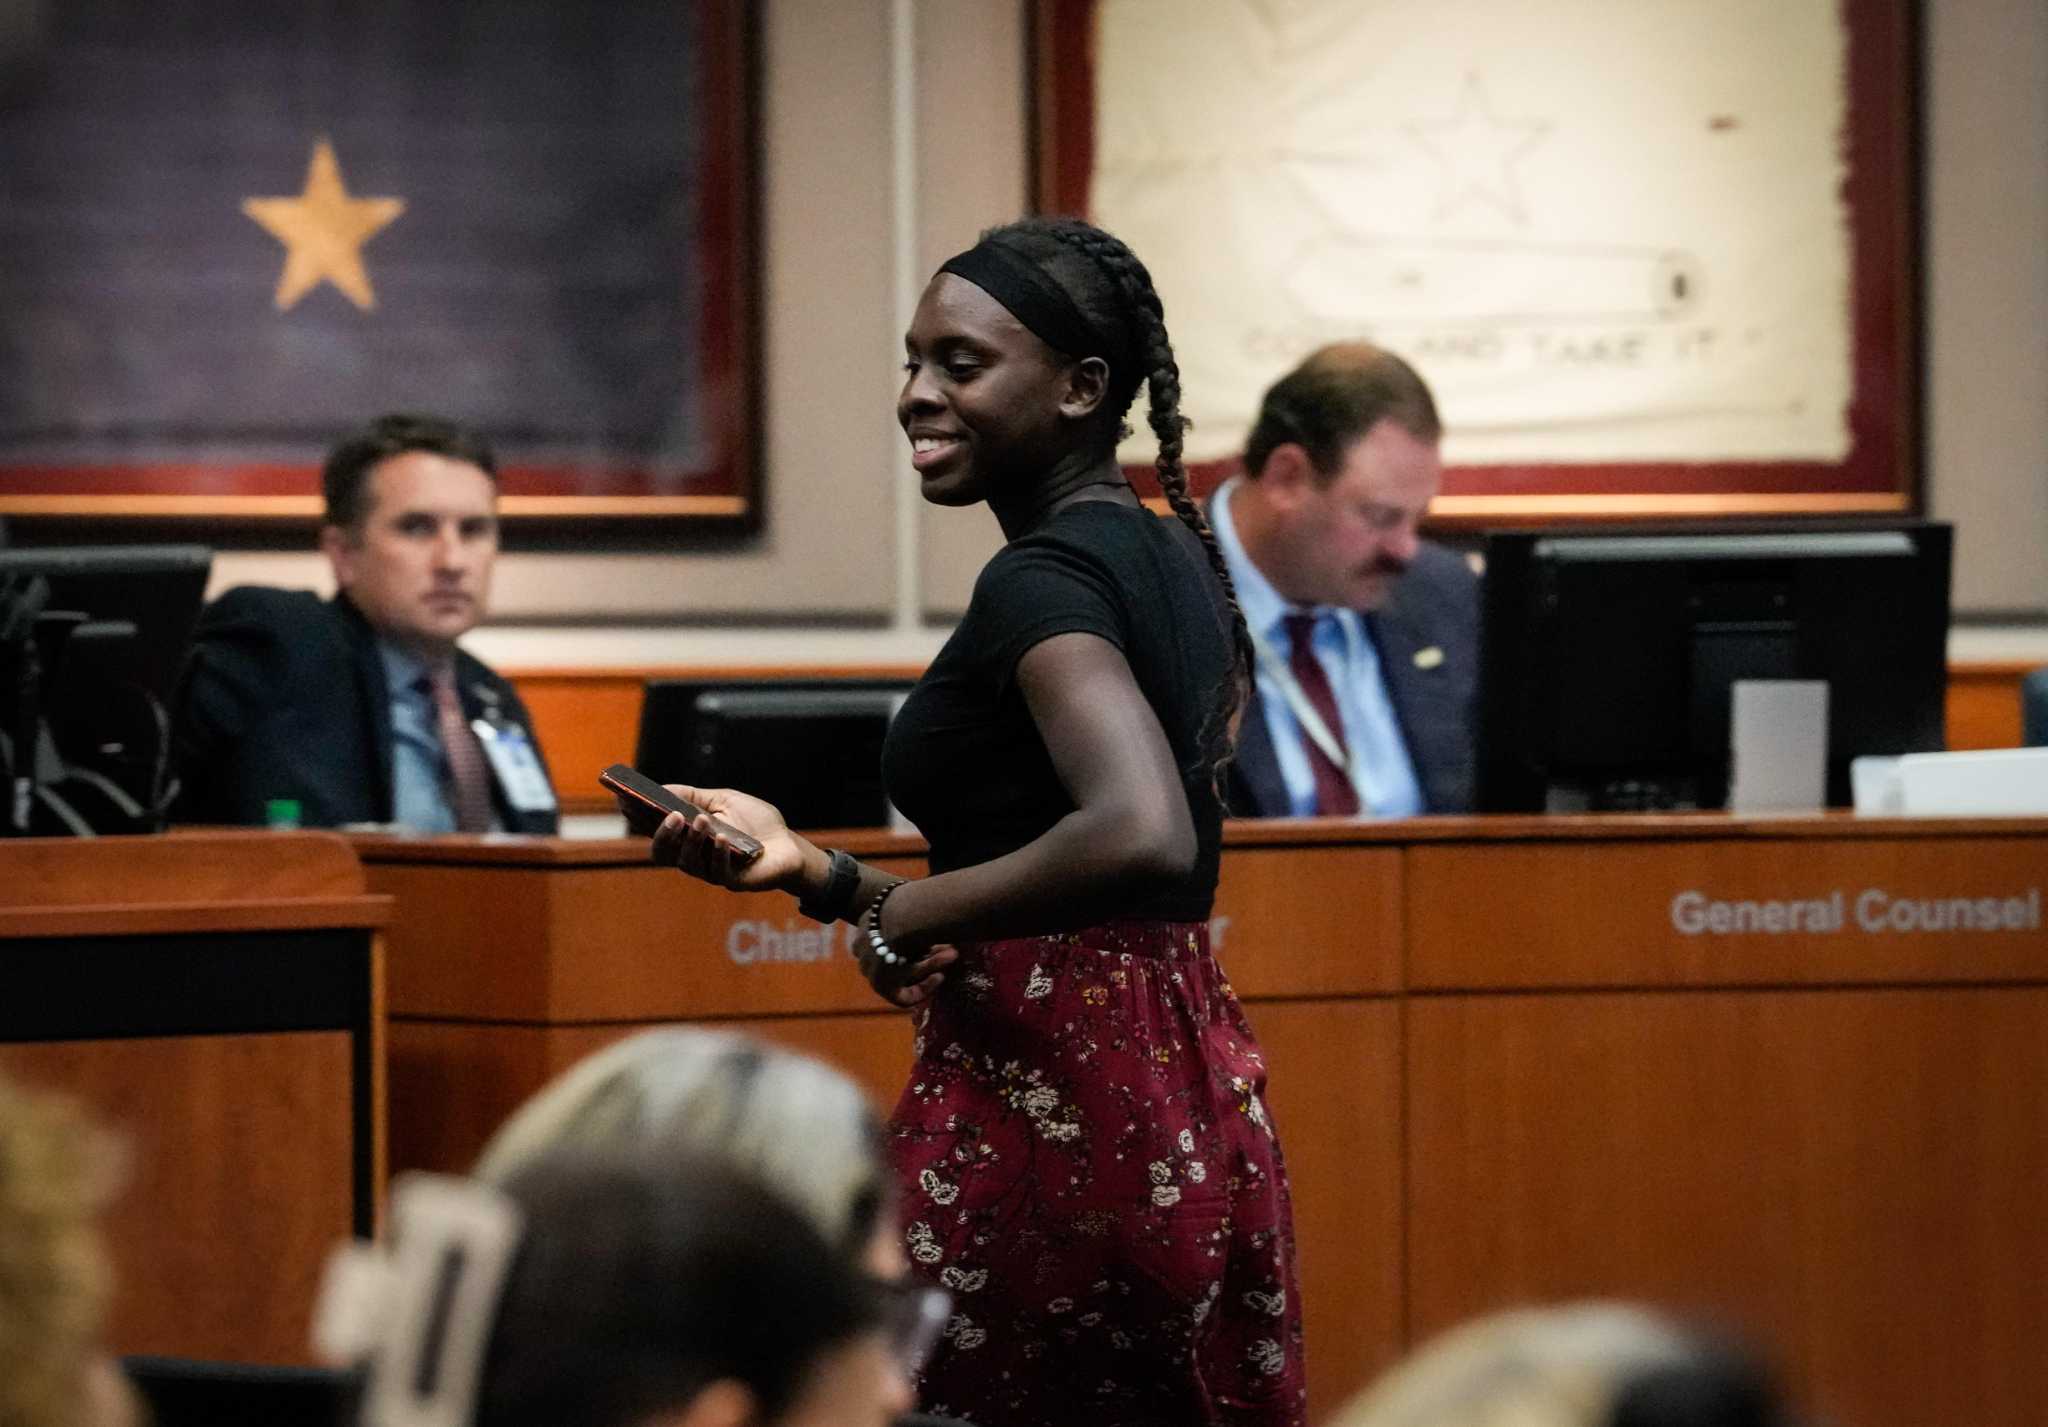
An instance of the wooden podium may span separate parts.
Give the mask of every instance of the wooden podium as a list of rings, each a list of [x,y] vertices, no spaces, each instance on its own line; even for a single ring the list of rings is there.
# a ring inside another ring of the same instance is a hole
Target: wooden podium
[[[2029,1341],[2048,1308],[2048,1221],[2036,1204],[2048,1176],[2048,822],[1696,817],[1420,819],[1383,825],[1277,821],[1229,827],[1213,938],[1270,1057],[1271,1096],[1295,1188],[1314,1416],[1324,1415],[1409,1346],[1465,1317],[1510,1304],[1591,1295],[1645,1299],[1736,1326],[1772,1349],[1810,1412],[1858,1425],[2029,1421],[2048,1394],[2048,1363]],[[729,1023],[834,1060],[890,1105],[910,1063],[906,1021],[870,996],[846,955],[845,928],[822,932],[781,896],[737,897],[648,865],[643,842],[359,838],[372,887],[398,897],[390,977],[393,1164],[462,1168],[517,1101],[587,1051],[651,1022]],[[922,871],[920,843],[879,833],[835,840],[907,874]]]
[[[129,1144],[132,1174],[107,1223],[118,1280],[109,1340],[115,1351],[279,1363],[309,1362],[308,1326],[313,1295],[330,1245],[372,1228],[383,1177],[380,949],[376,932],[391,912],[388,899],[367,894],[357,857],[337,834],[214,832],[145,837],[0,842],[0,950],[10,991],[0,999],[0,1072],[26,1085],[71,1093]]]

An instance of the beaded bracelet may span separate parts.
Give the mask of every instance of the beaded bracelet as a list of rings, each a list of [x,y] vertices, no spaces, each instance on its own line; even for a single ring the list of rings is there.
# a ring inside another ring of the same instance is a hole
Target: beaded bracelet
[[[886,967],[895,967],[903,964],[903,958],[890,948],[880,929],[881,909],[891,893],[904,884],[901,880],[886,885],[863,913],[861,925],[871,951],[879,964]]]
[[[797,909],[800,914],[828,926],[844,917],[858,889],[860,864],[851,855],[840,849],[828,849],[829,869],[825,885],[814,899],[800,898]]]

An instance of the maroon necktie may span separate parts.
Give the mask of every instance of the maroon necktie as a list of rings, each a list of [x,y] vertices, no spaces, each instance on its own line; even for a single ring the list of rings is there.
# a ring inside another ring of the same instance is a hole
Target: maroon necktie
[[[444,666],[428,675],[437,716],[437,730],[450,771],[450,800],[459,832],[485,832],[491,829],[492,811],[489,775],[482,747],[464,715],[451,668]]]
[[[1343,725],[1327,675],[1313,651],[1313,634],[1320,617],[1313,614],[1288,614],[1282,619],[1290,643],[1289,670],[1340,750],[1344,749]],[[1322,816],[1350,817],[1359,814],[1358,794],[1345,769],[1332,759],[1304,727],[1302,741],[1314,779],[1316,810]]]

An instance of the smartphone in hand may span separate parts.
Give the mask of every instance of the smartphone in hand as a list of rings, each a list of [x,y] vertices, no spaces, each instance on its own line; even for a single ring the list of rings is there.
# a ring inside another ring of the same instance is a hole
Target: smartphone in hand
[[[678,813],[693,821],[703,810],[625,764],[613,764],[599,775],[600,784],[625,801],[629,809],[629,821],[644,821],[649,831],[672,813]],[[713,830],[743,861],[752,862],[762,854],[763,846],[757,839],[713,817]],[[630,810],[634,808],[643,809],[649,816],[643,820],[632,819]]]

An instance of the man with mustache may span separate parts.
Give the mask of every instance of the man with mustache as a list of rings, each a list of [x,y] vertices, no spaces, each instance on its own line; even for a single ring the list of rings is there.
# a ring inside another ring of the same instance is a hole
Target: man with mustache
[[[203,613],[185,675],[175,746],[181,787],[176,820],[213,823],[393,824],[423,832],[556,832],[557,806],[528,716],[512,686],[456,644],[484,616],[498,543],[496,465],[483,438],[439,417],[389,414],[336,445],[322,471],[326,510],[319,538],[339,591],[330,602],[306,592],[242,586],[223,595]]]
[[[1231,776],[1230,811],[1235,816],[1401,816],[1470,810],[1479,608],[1476,578],[1460,555],[1420,539],[1418,525],[1441,485],[1440,423],[1431,393],[1415,370],[1393,353],[1361,341],[1318,349],[1268,390],[1246,446],[1243,472],[1215,492],[1209,512],[1255,642],[1257,687],[1244,715]]]

